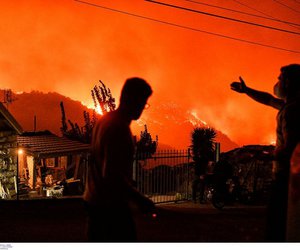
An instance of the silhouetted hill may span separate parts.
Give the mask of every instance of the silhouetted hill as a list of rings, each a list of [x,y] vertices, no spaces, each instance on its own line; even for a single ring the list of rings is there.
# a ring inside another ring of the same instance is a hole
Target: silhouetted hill
[[[16,100],[9,106],[9,110],[26,131],[33,131],[34,127],[34,114],[37,118],[37,130],[48,130],[60,136],[61,118],[60,102],[63,101],[65,107],[66,117],[73,122],[77,122],[81,127],[84,123],[83,118],[83,111],[89,109],[79,102],[54,92],[44,93],[36,91],[28,93],[14,94]],[[186,110],[178,105],[173,103],[166,104],[155,104],[148,110],[144,112],[141,120],[132,124],[133,133],[139,136],[141,131],[144,129],[144,124],[147,124],[149,131],[154,139],[157,134],[159,138],[159,149],[184,149],[191,145],[191,132],[195,126],[202,126],[206,124],[196,116]],[[217,141],[221,142],[221,151],[224,152],[240,147],[227,136],[217,129]]]
[[[61,136],[60,128],[61,126],[61,117],[60,102],[63,101],[65,109],[67,119],[69,119],[73,122],[77,122],[81,127],[84,123],[83,118],[83,110],[89,110],[78,101],[73,100],[57,93],[51,92],[46,94],[41,92],[34,91],[29,93],[24,93],[15,95],[16,99],[9,107],[9,110],[14,116],[21,125],[25,131],[33,131],[34,127],[34,117],[36,114],[37,122],[37,130],[49,130],[57,135]]]

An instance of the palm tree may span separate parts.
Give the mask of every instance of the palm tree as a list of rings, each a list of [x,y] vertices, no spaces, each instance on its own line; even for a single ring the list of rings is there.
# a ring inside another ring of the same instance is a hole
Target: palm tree
[[[193,160],[194,160],[196,164],[201,162],[201,166],[203,163],[206,167],[209,161],[213,160],[214,156],[215,146],[216,131],[212,128],[199,127],[195,127],[192,133],[192,143],[191,148],[192,146]]]
[[[195,165],[195,178],[193,182],[193,200],[196,201],[196,194],[198,189],[200,192],[200,202],[202,202],[204,197],[203,198],[204,193],[205,183],[204,177],[210,161],[214,159],[215,144],[216,132],[213,128],[201,127],[195,127],[192,133],[192,146],[191,144],[193,158]]]

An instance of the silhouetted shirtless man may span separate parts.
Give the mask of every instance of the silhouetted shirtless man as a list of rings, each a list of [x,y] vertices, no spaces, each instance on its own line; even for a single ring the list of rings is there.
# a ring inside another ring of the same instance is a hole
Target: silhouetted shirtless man
[[[274,93],[277,97],[277,98],[268,93],[255,90],[246,86],[246,84],[240,76],[240,82],[233,82],[231,85],[231,89],[237,92],[246,94],[256,101],[279,110],[277,117],[277,124],[276,135],[277,133],[276,147],[274,155],[275,159],[273,168],[274,178],[268,211],[267,226],[267,241],[285,241],[286,219],[287,208],[288,186],[290,163],[291,156],[295,147],[300,140],[300,64],[292,64],[282,67],[278,78],[278,82],[274,85]]]
[[[151,87],[145,80],[138,78],[131,78],[126,80],[121,93],[120,104],[117,110],[106,114],[98,121],[93,131],[92,144],[92,152],[95,164],[89,167],[88,178],[84,195],[84,199],[88,205],[88,213],[89,217],[88,226],[88,237],[90,241],[107,242],[131,242],[136,241],[136,231],[130,204],[131,200],[133,202],[145,212],[150,211],[155,208],[152,201],[144,196],[135,189],[132,184],[132,173],[134,148],[131,131],[129,126],[132,120],[136,120],[140,117],[149,97],[152,93]]]

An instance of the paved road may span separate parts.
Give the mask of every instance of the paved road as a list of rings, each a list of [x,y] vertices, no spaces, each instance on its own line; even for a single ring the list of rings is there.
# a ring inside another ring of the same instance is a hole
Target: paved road
[[[209,205],[194,204],[190,202],[176,204],[175,203],[158,205],[158,215],[155,220],[150,216],[136,213],[136,218],[138,233],[138,238],[140,242],[262,242],[264,238],[265,218],[265,207],[243,206],[228,207],[221,211],[215,209]],[[86,241],[84,232],[85,228],[85,214],[81,200],[77,199],[67,201],[55,200],[6,203],[0,203],[0,242],[82,242]]]
[[[140,215],[138,218],[137,223],[139,229],[139,240],[146,242],[264,242],[265,220],[265,207],[259,206],[235,206],[227,207],[220,211],[214,208],[210,205],[205,205],[193,204],[191,201],[186,203],[162,205],[159,206],[159,212],[156,219]]]

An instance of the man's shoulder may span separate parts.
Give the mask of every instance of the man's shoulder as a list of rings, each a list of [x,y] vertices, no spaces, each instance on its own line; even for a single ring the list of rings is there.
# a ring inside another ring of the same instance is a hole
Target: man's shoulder
[[[102,130],[107,130],[111,131],[118,130],[122,130],[127,128],[126,123],[124,123],[124,122],[118,113],[119,112],[113,111],[108,113],[107,113],[102,117],[98,120],[97,125]]]
[[[113,112],[109,112],[103,115],[97,122],[98,125],[103,125],[101,126],[108,124],[115,123],[118,118],[117,119],[117,115],[115,111],[111,111]]]

